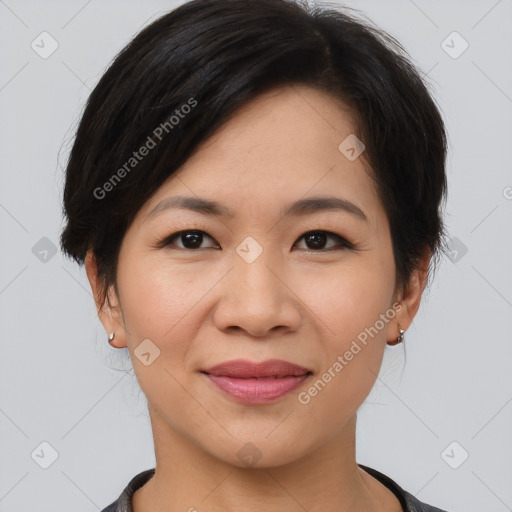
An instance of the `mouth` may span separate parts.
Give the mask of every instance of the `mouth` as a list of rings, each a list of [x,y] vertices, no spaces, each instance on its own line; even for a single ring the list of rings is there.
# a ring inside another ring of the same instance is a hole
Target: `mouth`
[[[285,361],[273,359],[258,363],[242,360],[235,360],[220,364],[202,371],[217,388],[237,401],[252,404],[263,404],[275,401],[283,397],[300,386],[300,385],[314,373],[307,368]]]
[[[261,362],[255,362],[239,359],[237,360],[228,361],[206,369],[203,372],[210,375],[231,377],[241,379],[248,379],[253,378],[257,379],[276,378],[284,378],[290,376],[298,377],[312,372],[310,369],[296,364],[281,360],[272,359]]]

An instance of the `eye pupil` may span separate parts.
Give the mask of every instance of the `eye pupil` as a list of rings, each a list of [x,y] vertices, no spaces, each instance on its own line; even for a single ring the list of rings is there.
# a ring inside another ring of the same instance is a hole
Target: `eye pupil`
[[[202,234],[198,232],[189,232],[181,235],[183,244],[186,248],[194,248],[201,245],[202,241]],[[189,244],[188,246],[186,245]]]
[[[308,242],[312,242],[313,248],[315,249],[322,248],[325,243],[326,235],[322,233],[312,233],[306,236],[306,241]]]

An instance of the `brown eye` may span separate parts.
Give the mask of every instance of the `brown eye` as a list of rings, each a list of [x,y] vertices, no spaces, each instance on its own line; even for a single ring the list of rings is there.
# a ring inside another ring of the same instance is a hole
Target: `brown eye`
[[[160,247],[175,246],[179,248],[189,250],[200,249],[203,242],[207,239],[213,240],[214,239],[204,232],[199,230],[185,230],[173,234],[167,237],[157,245]]]
[[[352,247],[350,243],[340,236],[326,231],[311,231],[304,234],[299,240],[304,239],[306,246],[306,250],[317,251],[331,250],[338,248],[344,248],[344,249]],[[325,247],[329,239],[339,242],[333,246]]]
[[[204,242],[208,239],[214,242],[214,239],[203,231],[199,230],[186,230],[174,233],[157,244],[157,247],[161,248],[166,247],[187,250],[195,250],[205,248],[218,248],[219,244],[215,244],[205,247],[201,247]],[[353,246],[342,237],[336,234],[330,232],[317,230],[305,233],[299,240],[304,239],[306,247],[298,247],[302,250],[308,250],[312,252],[324,252],[328,250],[345,249],[353,248]],[[338,242],[333,244],[331,241]]]

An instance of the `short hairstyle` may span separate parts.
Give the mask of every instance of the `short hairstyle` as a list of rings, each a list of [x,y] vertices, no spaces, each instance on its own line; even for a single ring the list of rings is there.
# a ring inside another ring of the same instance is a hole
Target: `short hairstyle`
[[[63,252],[82,265],[89,250],[95,255],[104,304],[110,284],[116,286],[118,255],[124,235],[141,207],[172,174],[191,156],[195,149],[233,116],[237,109],[262,93],[278,86],[298,84],[309,85],[340,100],[355,113],[353,133],[365,144],[364,160],[389,220],[396,274],[395,290],[406,290],[412,272],[419,268],[425,249],[430,249],[431,259],[427,274],[427,285],[445,243],[441,201],[446,200],[445,164],[447,145],[443,120],[425,81],[400,43],[387,33],[352,13],[353,9],[309,4],[304,0],[191,0],[149,24],[117,55],[90,95],[79,124],[66,168],[63,207],[67,222],[59,238]],[[134,153],[145,145],[149,148],[150,140],[155,144],[143,158],[135,158]]]

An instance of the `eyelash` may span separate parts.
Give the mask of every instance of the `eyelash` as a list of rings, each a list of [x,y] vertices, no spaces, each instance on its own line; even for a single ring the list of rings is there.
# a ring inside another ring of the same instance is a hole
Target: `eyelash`
[[[299,249],[311,253],[327,252],[335,250],[340,250],[355,249],[354,245],[341,236],[331,232],[323,230],[310,230],[301,235],[298,239],[298,241],[309,235],[316,234],[324,234],[328,237],[338,239],[339,245],[325,249]],[[186,230],[178,231],[166,237],[156,244],[156,248],[162,248],[172,246],[174,241],[182,235],[190,233],[197,234],[202,234],[214,240],[214,238],[209,235],[204,231],[196,229],[188,229]],[[173,248],[185,251],[198,251],[202,248],[196,249],[185,248],[176,246]]]

